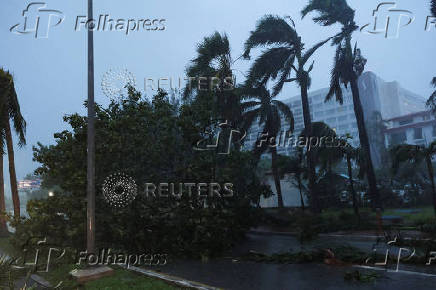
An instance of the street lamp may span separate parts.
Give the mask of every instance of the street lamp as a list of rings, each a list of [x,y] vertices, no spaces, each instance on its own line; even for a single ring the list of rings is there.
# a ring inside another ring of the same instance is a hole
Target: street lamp
[[[88,109],[87,145],[87,253],[94,253],[95,249],[95,119],[94,96],[94,54],[93,31],[94,27],[91,23],[88,26],[88,103],[87,101]],[[93,4],[92,0],[88,0],[88,19],[93,19]]]

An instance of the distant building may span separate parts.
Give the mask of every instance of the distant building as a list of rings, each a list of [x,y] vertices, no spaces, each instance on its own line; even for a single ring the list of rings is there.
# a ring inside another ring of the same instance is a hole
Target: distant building
[[[386,148],[400,144],[423,145],[427,146],[432,142],[436,140],[436,121],[434,115],[429,111],[422,111],[414,113],[400,116],[387,120],[387,128],[385,131],[385,140]]]
[[[26,190],[31,191],[35,190],[40,189],[41,183],[41,179],[35,179],[31,180],[22,180],[18,181],[18,190]]]
[[[425,99],[403,88],[396,82],[386,82],[371,72],[365,72],[359,79],[359,85],[360,97],[366,121],[373,119],[375,113],[379,114],[381,118],[385,120],[420,111],[425,110]],[[357,124],[355,116],[351,89],[343,88],[343,97],[344,101],[342,105],[338,103],[334,97],[328,102],[324,102],[329,89],[325,88],[309,93],[309,100],[312,122],[323,122],[335,130],[338,136],[342,136],[348,133],[353,137],[352,146],[360,146]],[[294,136],[298,136],[304,128],[301,100],[301,96],[296,96],[282,102],[289,105],[294,114],[295,124]],[[261,131],[256,123],[251,129],[248,135],[245,147],[248,150],[252,148]],[[373,157],[373,162],[375,167],[379,167],[382,161],[379,152],[373,144],[376,142],[370,142],[372,145],[371,150]],[[289,155],[293,152],[294,148],[287,146],[277,146],[278,153],[284,155]],[[383,134],[381,130],[380,136],[374,136],[369,135],[370,140],[375,137],[382,140],[381,141],[383,147]],[[289,126],[282,121],[282,130],[288,130]]]

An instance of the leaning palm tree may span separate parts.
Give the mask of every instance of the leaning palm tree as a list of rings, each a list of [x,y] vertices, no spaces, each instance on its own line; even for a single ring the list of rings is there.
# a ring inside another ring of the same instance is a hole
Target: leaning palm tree
[[[243,128],[248,131],[258,118],[259,127],[263,127],[262,132],[268,135],[268,138],[275,138],[280,131],[281,127],[281,114],[290,126],[289,131],[292,132],[294,128],[294,120],[292,112],[289,107],[280,101],[274,99],[268,90],[263,85],[255,88],[245,88],[241,90],[242,99],[248,100],[242,104],[243,112]],[[280,183],[280,178],[277,163],[277,150],[276,146],[270,146],[259,140],[255,144],[255,155],[258,161],[262,153],[268,149],[270,150],[272,161],[272,169],[278,200],[278,207],[284,207]]]
[[[432,94],[427,101],[426,105],[431,109],[433,113],[436,113],[436,90],[432,93]],[[435,87],[436,88],[436,77],[434,77],[431,83],[433,87]]]
[[[287,173],[292,174],[292,178],[294,179],[299,191],[301,207],[303,212],[305,211],[305,206],[303,194],[303,190],[305,190],[305,187],[303,183],[303,178],[304,180],[306,173],[307,175],[307,169],[303,161],[303,157],[302,150],[297,150],[296,154],[295,155],[290,157],[287,161],[284,169],[284,173]]]
[[[330,89],[326,97],[326,101],[330,100],[334,95],[339,103],[343,104],[343,97],[341,84],[346,87],[351,86],[354,108],[359,134],[361,146],[368,161],[366,167],[369,189],[374,208],[378,209],[382,208],[381,201],[377,187],[376,178],[372,161],[369,141],[367,132],[365,126],[365,119],[360,97],[358,85],[358,79],[362,73],[367,60],[362,57],[360,49],[356,46],[352,49],[352,33],[358,29],[354,19],[355,14],[354,10],[350,8],[345,0],[325,1],[327,0],[310,0],[308,5],[302,11],[303,18],[310,12],[314,11],[320,14],[313,18],[314,22],[318,23],[324,26],[329,26],[338,23],[342,25],[341,32],[336,35],[333,39],[333,45],[337,46],[331,77]]]
[[[392,168],[394,173],[396,173],[401,163],[411,163],[415,165],[425,162],[427,168],[428,178],[429,176],[432,192],[434,212],[436,217],[436,191],[434,179],[434,170],[432,164],[432,159],[436,151],[436,140],[427,147],[420,145],[412,145],[404,144],[398,145],[394,147],[390,150],[392,158]]]
[[[288,82],[296,82],[300,88],[305,129],[311,134],[312,130],[312,125],[309,105],[308,92],[311,85],[310,73],[313,68],[313,62],[307,67],[310,59],[317,50],[330,40],[329,38],[318,43],[306,51],[304,48],[304,44],[296,30],[293,20],[289,18],[288,22],[283,18],[277,16],[267,15],[262,18],[257,24],[255,30],[251,32],[249,37],[245,43],[244,57],[249,60],[251,49],[259,47],[269,47],[255,61],[250,70],[246,81],[250,85],[265,85],[270,80],[276,80],[273,90],[272,96],[274,97],[278,95],[282,89],[284,84]],[[315,166],[310,151],[307,155],[309,172],[309,191],[314,198],[312,206],[315,211],[319,211],[319,205],[318,200],[314,191],[315,175]],[[296,74],[291,77],[292,72]]]
[[[185,100],[192,100],[194,93],[196,98],[204,97],[208,99],[212,96],[213,100],[213,109],[218,118],[230,121],[235,127],[240,120],[241,114],[239,98],[235,94],[233,89],[235,85],[232,65],[233,63],[229,41],[227,35],[216,32],[205,38],[197,47],[197,57],[192,60],[186,70],[189,80],[184,90],[183,96]],[[195,80],[194,85],[191,80]]]
[[[433,16],[436,17],[436,0],[432,0],[431,3],[431,11]]]
[[[355,192],[353,176],[352,163],[354,161],[359,164],[361,154],[360,153],[360,148],[355,148],[350,144],[347,141],[341,148],[342,153],[346,159],[349,184],[350,190],[352,197],[353,210],[360,224],[360,217],[359,208],[356,191]],[[346,137],[347,139],[352,138],[347,133]]]
[[[20,202],[18,192],[14,158],[14,152],[10,121],[12,121],[14,131],[15,131],[18,136],[19,140],[18,144],[20,147],[26,144],[25,134],[26,128],[26,123],[21,113],[12,75],[8,72],[0,69],[0,128],[0,153],[3,153],[4,139],[6,142],[7,150],[8,154],[11,189],[15,218],[20,218]],[[3,190],[4,182],[2,177],[0,183],[0,195]],[[2,158],[4,154],[0,154]]]

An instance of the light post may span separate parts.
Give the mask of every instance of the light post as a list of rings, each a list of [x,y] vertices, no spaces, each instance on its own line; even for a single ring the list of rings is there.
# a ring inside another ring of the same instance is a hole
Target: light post
[[[87,253],[95,253],[95,119],[94,96],[94,53],[93,32],[94,26],[90,24],[88,27],[88,105],[88,116],[87,139]],[[88,0],[88,20],[93,19],[93,0]]]

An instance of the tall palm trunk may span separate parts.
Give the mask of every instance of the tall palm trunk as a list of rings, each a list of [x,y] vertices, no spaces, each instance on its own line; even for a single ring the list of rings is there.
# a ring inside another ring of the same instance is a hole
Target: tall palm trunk
[[[351,80],[351,86],[353,98],[355,116],[356,118],[359,134],[360,142],[365,154],[366,160],[367,170],[367,177],[369,186],[370,194],[372,201],[372,205],[374,209],[381,209],[381,202],[377,187],[376,179],[371,156],[370,146],[368,137],[367,132],[365,126],[365,122],[364,115],[360,99],[360,95],[357,82],[357,76]]]
[[[320,206],[318,196],[314,189],[315,185],[315,181],[316,175],[312,152],[307,149],[307,160],[309,173],[308,179],[308,183],[309,191],[311,199],[311,206],[314,212],[320,212]],[[308,96],[308,91],[307,82],[300,83],[303,114],[305,129],[308,135],[307,137],[312,136],[312,124],[310,114],[310,110]]]
[[[305,207],[304,200],[302,192],[302,183],[300,175],[298,173],[297,177],[297,181],[299,189],[300,198],[301,206],[303,212],[305,211]]]
[[[14,153],[12,136],[10,126],[9,120],[6,120],[5,123],[5,129],[7,146],[8,154],[9,171],[11,188],[12,198],[14,210],[14,217],[19,219],[20,215],[20,203],[18,191],[16,175],[14,159]]]
[[[352,175],[352,171],[351,158],[349,154],[346,154],[347,163],[348,173],[350,185],[350,190],[352,195],[353,207],[355,214],[358,219],[359,224],[360,223],[360,219],[359,206],[358,208],[356,193],[354,187],[354,183]]]
[[[284,206],[282,194],[281,190],[280,177],[278,173],[277,160],[277,154],[276,147],[272,147],[271,149],[272,161],[272,171],[276,189],[277,193],[278,201],[278,206],[279,208],[283,208]]]
[[[1,159],[0,168],[0,215],[5,214],[6,210],[5,198],[4,191],[4,186],[3,167],[3,154],[0,154],[0,161]],[[7,235],[8,231],[6,221],[6,219],[0,216],[0,237]]]
[[[436,191],[434,179],[434,173],[432,164],[431,155],[427,154],[425,158],[429,176],[431,183],[432,190],[433,204],[435,216],[436,216]]]

